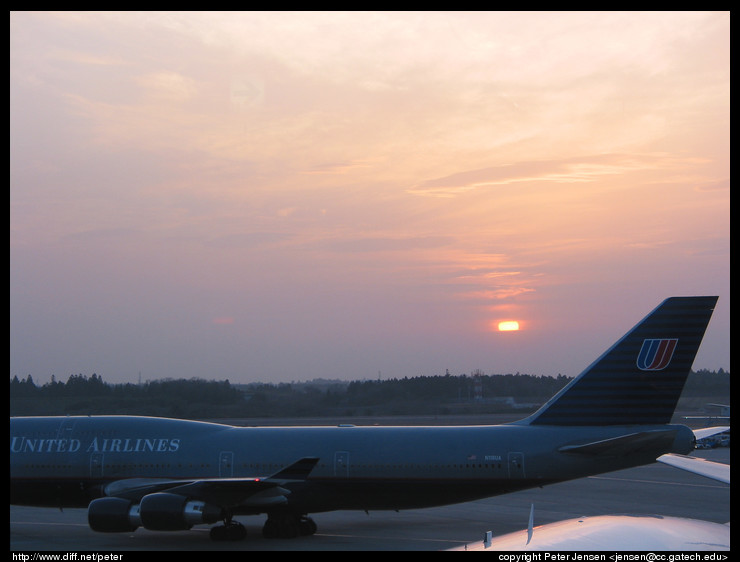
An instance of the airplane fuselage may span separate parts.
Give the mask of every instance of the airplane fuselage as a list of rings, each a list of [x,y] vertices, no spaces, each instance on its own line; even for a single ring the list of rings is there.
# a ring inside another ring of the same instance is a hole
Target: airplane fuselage
[[[339,509],[409,509],[466,501],[653,462],[657,455],[668,452],[689,453],[694,435],[682,425],[652,427],[660,436],[658,446],[631,447],[628,454],[601,455],[577,450],[579,445],[628,436],[636,430],[629,426],[584,427],[523,425],[424,427],[237,427],[213,423],[146,417],[107,416],[91,417],[10,418],[11,504],[47,506],[87,506],[91,500],[109,494],[108,484],[135,480],[261,478],[277,472],[303,456],[320,459],[305,481],[288,484],[290,509],[299,512],[318,512]],[[260,513],[267,509],[233,506],[235,513]],[[642,433],[651,431],[650,427],[639,426]]]

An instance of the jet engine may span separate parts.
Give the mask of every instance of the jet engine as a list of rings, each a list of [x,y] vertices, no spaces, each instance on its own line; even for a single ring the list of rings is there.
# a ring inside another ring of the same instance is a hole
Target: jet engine
[[[137,529],[141,523],[139,516],[139,505],[122,498],[108,497],[93,500],[88,507],[88,523],[91,529],[100,532],[131,532]]]
[[[222,509],[201,501],[191,500],[184,496],[168,493],[154,493],[143,497],[139,504],[122,498],[110,497],[97,499],[91,502],[88,508],[88,522],[91,529],[100,532],[132,532],[140,526],[150,530],[167,531],[186,530],[197,524],[209,524],[222,520]]]
[[[197,524],[206,523],[214,523],[222,518],[220,509],[200,501],[193,501],[184,496],[167,493],[155,493],[145,496],[141,501],[139,514],[142,524],[146,529],[164,531],[186,530]]]

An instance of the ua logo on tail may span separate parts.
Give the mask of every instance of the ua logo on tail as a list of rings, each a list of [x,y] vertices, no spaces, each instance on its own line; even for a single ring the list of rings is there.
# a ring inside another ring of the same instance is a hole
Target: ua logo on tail
[[[637,365],[640,370],[645,371],[658,371],[666,368],[670,362],[679,339],[645,339],[643,343],[637,359]]]

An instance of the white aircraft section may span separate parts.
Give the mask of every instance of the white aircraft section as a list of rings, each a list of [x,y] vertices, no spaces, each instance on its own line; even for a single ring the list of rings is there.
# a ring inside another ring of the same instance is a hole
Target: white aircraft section
[[[456,551],[623,551],[713,551],[730,549],[730,526],[717,523],[682,518],[654,516],[593,516],[563,521],[533,528],[531,534],[527,529],[494,538],[487,535],[483,540],[452,549]]]
[[[704,459],[695,457],[673,454],[666,454],[658,457],[657,461],[678,468],[725,483],[730,484],[730,465],[708,461]]]
[[[697,439],[697,440],[701,439],[722,433],[730,430],[730,426],[714,426],[716,427],[711,427],[699,429],[694,429],[693,431]]]

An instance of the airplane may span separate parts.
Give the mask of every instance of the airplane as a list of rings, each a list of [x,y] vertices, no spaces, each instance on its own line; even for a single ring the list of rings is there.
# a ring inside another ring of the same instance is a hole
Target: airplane
[[[575,518],[515,532],[494,538],[488,531],[483,540],[450,549],[452,551],[634,551],[714,551],[730,549],[730,526],[724,524],[679,517],[659,516],[603,515]]]
[[[688,518],[656,515],[605,515],[574,518],[534,527],[534,504],[531,505],[528,529],[493,537],[492,532],[486,531],[483,540],[448,549],[452,551],[623,551],[713,551],[730,549],[730,525]],[[658,462],[721,482],[730,484],[730,465],[711,461],[701,458],[669,453],[656,458]],[[728,427],[715,427],[695,431],[697,438],[726,431]]]
[[[718,414],[709,414],[702,416],[686,416],[685,419],[694,420],[707,420],[711,422],[717,421],[721,421],[725,423],[730,423],[730,410],[731,406],[726,404],[709,403],[705,406],[713,408],[718,408],[719,412]]]
[[[139,527],[159,531],[189,530],[193,525],[223,523],[210,528],[212,540],[241,540],[247,535],[243,525],[232,519],[236,516],[266,514],[263,537],[286,538],[316,533],[317,526],[308,514],[337,510],[402,510],[459,503],[651,463],[666,453],[687,454],[694,448],[695,438],[689,427],[669,423],[718,298],[714,296],[669,297],[544,405],[523,420],[495,426],[238,427],[208,422],[133,416],[19,417],[10,419],[10,504],[49,507],[87,507],[89,527],[98,532],[131,532]]]

